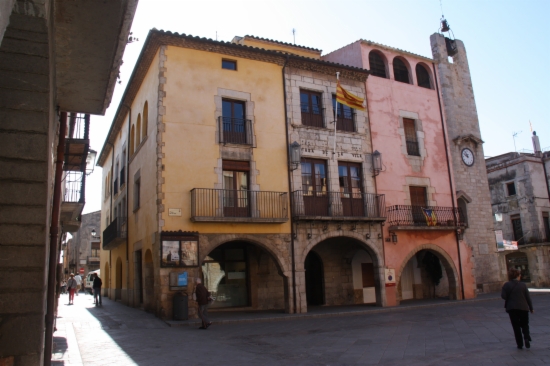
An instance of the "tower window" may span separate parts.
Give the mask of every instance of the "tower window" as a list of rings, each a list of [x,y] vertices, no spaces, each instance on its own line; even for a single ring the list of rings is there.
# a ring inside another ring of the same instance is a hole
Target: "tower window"
[[[516,195],[516,190],[515,183],[513,182],[506,184],[508,196],[512,196]]]
[[[371,51],[369,54],[369,63],[371,74],[378,77],[387,78],[386,68],[386,64],[384,60],[382,55],[376,51]]]
[[[398,58],[395,58],[393,62],[394,76],[395,80],[401,82],[410,84],[409,72],[407,67],[404,61]]]
[[[430,76],[428,70],[422,65],[417,63],[416,68],[416,73],[418,86],[425,88],[431,89]]]

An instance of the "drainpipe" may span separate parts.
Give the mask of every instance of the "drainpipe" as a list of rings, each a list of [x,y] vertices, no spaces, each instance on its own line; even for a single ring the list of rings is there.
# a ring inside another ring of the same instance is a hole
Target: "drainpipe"
[[[58,141],[54,183],[54,189],[52,201],[52,208],[50,232],[49,262],[48,271],[47,302],[47,310],[45,322],[45,338],[44,361],[45,366],[51,365],[53,338],[53,330],[55,309],[55,298],[57,246],[59,230],[59,222],[63,168],[65,144],[65,138],[67,127],[67,112],[60,112],[60,118],[59,137]]]
[[[453,215],[456,223],[458,224],[458,219],[456,215],[455,197],[455,193],[452,180],[450,164],[447,141],[447,135],[443,115],[441,102],[439,90],[437,72],[436,73],[435,63],[432,62],[433,69],[434,73],[434,77],[438,99],[439,108],[442,127],[443,133],[446,159],[448,174],[450,189],[451,190],[452,202]],[[459,234],[455,230],[455,236],[457,245],[457,249],[459,266],[460,280],[462,299],[463,300],[465,299],[464,284],[463,273],[461,259],[460,245]]]
[[[290,210],[291,236],[291,256],[293,296],[293,312],[297,313],[296,284],[295,256],[295,250],[294,235],[295,237],[293,214],[293,204],[291,195],[292,193],[292,185],[290,169],[291,165],[290,154],[289,150],[290,146],[289,137],[288,118],[286,85],[285,74],[286,67],[289,60],[289,56],[287,54],[282,70],[283,91],[284,99],[285,128],[286,135],[287,155],[288,181],[290,204]]]

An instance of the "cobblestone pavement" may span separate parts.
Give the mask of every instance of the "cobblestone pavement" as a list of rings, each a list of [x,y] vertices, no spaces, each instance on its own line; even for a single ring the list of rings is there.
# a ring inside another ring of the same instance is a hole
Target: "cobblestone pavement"
[[[80,294],[75,300],[75,306],[69,306],[67,294],[61,296],[55,336],[56,348],[54,356],[56,365],[319,365],[506,365],[550,365],[550,293],[533,296],[535,311],[530,320],[533,342],[531,348],[520,350],[516,348],[511,326],[501,300],[455,302],[451,304],[417,308],[411,307],[384,312],[338,317],[287,320],[274,322],[212,325],[208,330],[200,330],[195,327],[172,327],[150,314],[104,299],[102,308],[94,308],[91,296]]]

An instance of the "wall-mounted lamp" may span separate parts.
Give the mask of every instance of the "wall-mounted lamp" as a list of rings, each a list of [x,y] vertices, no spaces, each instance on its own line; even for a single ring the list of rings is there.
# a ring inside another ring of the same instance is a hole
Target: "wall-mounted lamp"
[[[86,158],[86,175],[89,175],[93,173],[95,165],[97,153],[95,150],[90,149]]]
[[[398,238],[396,233],[394,232],[390,232],[391,240],[393,243],[397,243],[398,242]]]
[[[377,176],[382,170],[383,165],[382,162],[382,158],[381,154],[378,150],[374,150],[376,151],[371,155],[372,159],[372,164],[373,176]]]
[[[296,170],[300,164],[301,162],[301,146],[298,142],[294,141],[290,146],[290,154],[291,166],[291,170]]]
[[[91,234],[92,237],[95,237],[97,234],[96,230],[94,229],[92,229]]]
[[[457,229],[456,233],[457,232],[458,241],[459,240],[463,240],[463,230],[459,229]]]

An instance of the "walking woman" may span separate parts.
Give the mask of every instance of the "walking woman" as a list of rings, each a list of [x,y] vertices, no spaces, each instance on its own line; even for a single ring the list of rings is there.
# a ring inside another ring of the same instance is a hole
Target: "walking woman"
[[[530,348],[531,339],[529,329],[529,310],[532,314],[534,312],[529,292],[525,283],[521,282],[521,272],[515,268],[509,270],[509,281],[503,285],[501,296],[505,301],[505,307],[506,311],[509,315],[513,329],[518,349],[522,349],[525,341],[526,348]]]
[[[68,280],[67,285],[69,292],[69,305],[75,304],[74,303],[74,297],[77,286],[77,282],[74,277],[74,273],[71,273],[70,275],[70,279]]]

